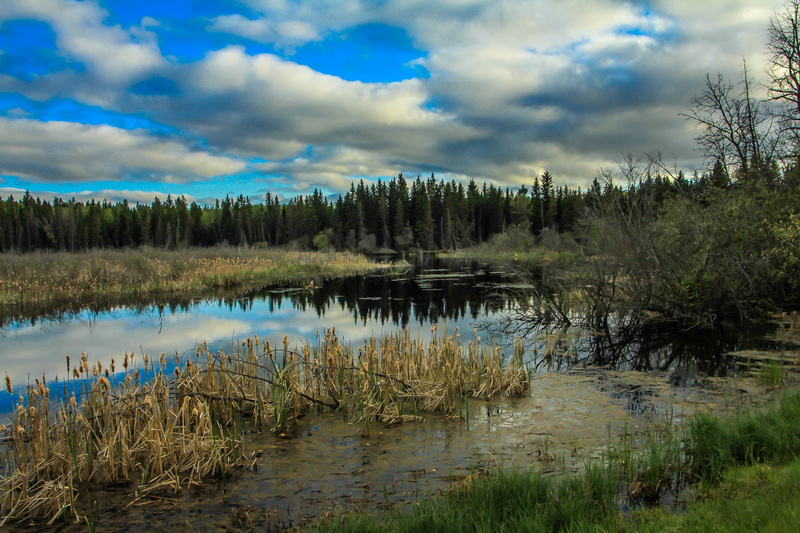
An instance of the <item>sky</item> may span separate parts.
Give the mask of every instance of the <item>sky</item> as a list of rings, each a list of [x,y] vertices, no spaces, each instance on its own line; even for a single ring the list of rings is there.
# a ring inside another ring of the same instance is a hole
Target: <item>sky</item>
[[[377,181],[403,174],[518,188],[549,169],[557,186],[586,187],[602,168],[613,168],[625,153],[639,158],[658,149],[667,162],[689,172],[707,165],[695,144],[696,128],[681,116],[709,73],[739,80],[744,59],[752,76],[764,78],[764,44],[770,17],[782,10],[782,2],[771,0],[578,1],[574,0],[169,0],[1,0],[0,5],[0,198],[31,191],[34,196],[143,202],[173,194],[203,203],[241,194],[261,203],[267,190],[286,199],[318,189],[331,196],[346,191],[354,180]]]

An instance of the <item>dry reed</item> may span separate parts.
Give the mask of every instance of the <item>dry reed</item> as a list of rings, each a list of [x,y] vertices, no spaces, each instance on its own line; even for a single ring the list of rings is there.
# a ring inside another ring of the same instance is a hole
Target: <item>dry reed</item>
[[[387,266],[369,260],[361,255],[345,253],[299,252],[272,248],[264,250],[217,247],[208,249],[194,249],[170,252],[150,249],[118,251],[97,251],[77,253],[0,254],[0,304],[39,303],[53,301],[69,301],[101,295],[122,294],[137,296],[163,292],[200,290],[209,288],[262,285],[359,274]]]
[[[436,411],[453,418],[464,415],[464,405],[468,397],[487,398],[498,395],[522,395],[529,387],[529,375],[523,364],[523,343],[515,341],[513,354],[506,359],[499,348],[482,344],[475,331],[465,345],[457,328],[452,336],[434,326],[430,342],[412,339],[408,330],[370,340],[355,350],[341,342],[333,329],[317,335],[315,347],[290,348],[286,336],[277,348],[256,338],[244,341],[230,354],[212,352],[204,342],[183,365],[177,356],[175,377],[167,380],[164,354],[156,361],[145,355],[143,368],[136,370],[133,357],[126,354],[122,374],[115,374],[115,362],[105,369],[98,363],[91,367],[83,354],[71,377],[86,383],[83,394],[51,405],[45,377],[28,386],[28,402],[21,396],[6,433],[9,450],[6,474],[0,478],[0,512],[5,520],[26,520],[44,516],[50,522],[74,511],[79,486],[86,483],[105,483],[125,480],[139,483],[141,493],[156,490],[180,491],[209,476],[224,475],[237,467],[253,465],[255,460],[244,455],[242,437],[235,421],[243,415],[252,417],[255,426],[265,428],[282,437],[291,433],[299,417],[311,408],[338,410],[367,437],[374,421],[387,425],[422,420],[419,413]]]

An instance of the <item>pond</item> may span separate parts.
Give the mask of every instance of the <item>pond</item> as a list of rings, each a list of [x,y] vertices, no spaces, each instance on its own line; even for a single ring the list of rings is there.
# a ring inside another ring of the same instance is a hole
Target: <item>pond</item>
[[[130,506],[134,486],[104,487],[93,495],[99,504],[99,529],[146,530],[155,526],[213,531],[255,525],[263,530],[278,529],[343,510],[389,508],[436,491],[485,468],[500,465],[533,467],[554,473],[578,470],[585,458],[595,456],[619,434],[668,417],[672,423],[700,409],[722,408],[763,394],[756,381],[735,379],[745,363],[732,354],[747,349],[774,350],[782,344],[766,335],[775,325],[749,328],[734,327],[693,336],[654,330],[612,338],[579,331],[555,332],[544,329],[529,333],[527,361],[532,371],[531,394],[524,397],[472,401],[460,420],[430,414],[421,422],[376,428],[365,438],[338,413],[312,412],[300,420],[293,438],[279,439],[268,432],[249,431],[245,447],[259,455],[258,467],[170,497],[142,499]],[[505,344],[518,303],[543,272],[521,275],[512,267],[499,268],[473,262],[447,263],[430,258],[400,273],[331,280],[320,285],[265,289],[237,295],[217,294],[133,303],[99,302],[91,309],[44,310],[0,317],[0,366],[17,390],[44,373],[51,384],[67,373],[66,355],[76,361],[84,351],[90,362],[116,359],[118,366],[126,352],[157,357],[164,352],[182,359],[205,340],[211,349],[229,351],[235,343],[255,334],[277,346],[287,335],[291,344],[313,343],[318,331],[335,327],[338,335],[358,347],[364,340],[406,328],[425,341],[435,323]],[[0,393],[0,411],[9,413],[12,401],[6,391]],[[53,386],[54,398],[61,387]]]

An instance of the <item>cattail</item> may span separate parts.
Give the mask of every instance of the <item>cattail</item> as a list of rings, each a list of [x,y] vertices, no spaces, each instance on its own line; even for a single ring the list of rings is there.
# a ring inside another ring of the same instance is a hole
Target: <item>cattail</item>
[[[13,389],[11,383],[10,377],[7,374],[5,378],[6,384],[6,388],[9,394],[9,395],[13,395]]]
[[[163,351],[160,357],[160,363],[162,367],[162,368],[166,368],[165,355],[165,354]]]
[[[68,376],[70,372],[70,363],[71,359],[70,355],[67,355],[66,357],[67,371]]]
[[[112,357],[111,361],[110,370],[112,374],[115,373],[115,361]]]
[[[129,353],[125,352],[124,360],[123,364],[123,368],[124,368],[126,372],[128,368],[128,354]]]
[[[77,379],[78,378],[80,377],[79,373],[77,368],[73,368],[73,377]]]

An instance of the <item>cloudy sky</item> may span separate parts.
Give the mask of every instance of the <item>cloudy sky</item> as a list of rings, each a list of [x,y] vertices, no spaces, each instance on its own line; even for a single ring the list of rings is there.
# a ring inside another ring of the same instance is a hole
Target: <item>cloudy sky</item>
[[[782,8],[781,0],[578,1],[574,0],[166,0],[1,0],[0,5],[0,197],[29,190],[48,199],[54,195],[151,202],[155,195],[180,194],[203,201],[240,193],[260,201],[267,189],[285,198],[319,189],[329,194],[345,191],[354,179],[377,180],[403,173],[518,187],[549,169],[558,185],[586,186],[601,167],[611,167],[622,153],[642,154],[657,149],[687,170],[704,166],[695,146],[693,126],[680,116],[708,72],[738,78],[743,56],[754,74],[763,74],[765,34],[770,17]]]

